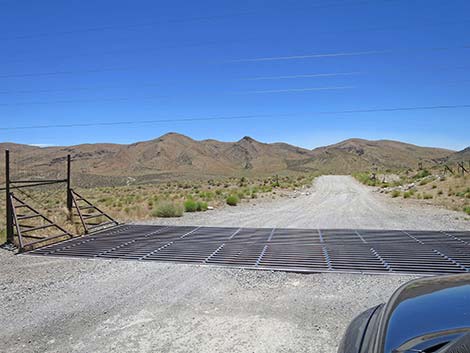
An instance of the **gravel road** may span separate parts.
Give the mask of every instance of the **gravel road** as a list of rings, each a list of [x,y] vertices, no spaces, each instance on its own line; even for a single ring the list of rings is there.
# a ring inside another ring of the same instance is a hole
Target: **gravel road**
[[[226,226],[316,228],[380,229],[427,230],[470,230],[470,222],[464,213],[447,210],[421,204],[401,198],[393,199],[389,196],[374,192],[372,188],[362,185],[350,176],[323,176],[316,179],[312,188],[296,197],[255,201],[236,207],[227,207],[203,213],[185,214],[181,219],[159,219],[146,223]]]
[[[258,352],[335,352],[338,342],[350,320],[364,309],[386,300],[398,286],[412,277],[406,276],[335,274],[300,274],[182,265],[120,261],[42,258],[24,255],[18,256],[0,249],[0,352]],[[317,179],[309,195],[224,209],[184,217],[171,222],[207,225],[345,228],[388,228],[467,229],[470,222],[458,219],[463,215],[437,209],[407,206],[378,194],[346,177],[331,176]]]

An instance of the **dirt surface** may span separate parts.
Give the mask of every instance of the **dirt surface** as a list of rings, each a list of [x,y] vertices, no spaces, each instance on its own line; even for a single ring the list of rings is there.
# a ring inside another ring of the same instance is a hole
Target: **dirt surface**
[[[328,274],[301,274],[233,269],[187,265],[125,261],[89,260],[43,258],[24,255],[16,256],[9,252],[0,250],[0,352],[266,352],[309,352],[334,353],[348,323],[363,310],[386,300],[399,285],[409,280],[410,276]],[[310,193],[291,199],[278,200],[190,215],[170,222],[206,225],[353,228],[468,229],[470,222],[459,219],[460,214],[432,208],[420,209],[416,206],[404,206],[357,183],[351,177],[319,177]]]
[[[411,277],[332,274],[305,275],[170,264],[98,260],[62,260],[13,255],[2,250],[0,257],[2,266],[0,290],[2,297],[0,313],[0,352],[243,352],[334,352],[345,327],[355,315],[370,306],[385,301],[397,286]]]
[[[248,203],[235,207],[228,206],[223,208],[203,213],[185,214],[181,219],[156,219],[146,223],[228,226],[314,228],[382,229],[425,230],[470,230],[470,222],[464,212],[457,212],[420,204],[411,200],[393,199],[388,196],[374,192],[374,188],[364,186],[349,176],[323,176],[316,179],[312,188],[289,199],[261,200]]]

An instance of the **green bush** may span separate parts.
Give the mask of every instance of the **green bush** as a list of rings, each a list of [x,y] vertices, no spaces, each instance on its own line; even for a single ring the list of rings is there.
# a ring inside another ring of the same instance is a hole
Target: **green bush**
[[[423,170],[421,171],[420,172],[416,174],[414,178],[417,179],[426,177],[432,174],[427,170]]]
[[[401,192],[397,190],[394,190],[391,195],[394,199],[395,198],[401,195]]]
[[[232,206],[236,206],[238,204],[239,200],[239,198],[235,195],[231,195],[227,197],[226,202],[228,205]]]
[[[208,204],[206,202],[198,201],[197,204],[197,211],[206,211],[208,208]]]
[[[414,194],[410,191],[408,191],[403,194],[403,198],[409,198]]]
[[[185,212],[196,212],[198,207],[198,203],[195,201],[191,199],[189,199],[184,202],[184,208]]]
[[[463,210],[466,214],[470,215],[470,206],[465,206],[463,209]]]
[[[183,208],[179,205],[175,203],[171,202],[162,202],[158,204],[155,207],[152,212],[152,216],[157,217],[166,217],[164,218],[173,217],[181,217],[183,214]]]
[[[423,199],[428,200],[428,199],[432,199],[433,197],[433,195],[424,193],[423,195]]]

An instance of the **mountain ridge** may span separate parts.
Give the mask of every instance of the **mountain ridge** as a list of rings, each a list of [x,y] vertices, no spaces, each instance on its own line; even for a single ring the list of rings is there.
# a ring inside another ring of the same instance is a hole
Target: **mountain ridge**
[[[458,152],[446,149],[431,147],[424,147],[392,140],[369,140],[353,138],[311,150],[282,142],[270,143],[260,142],[249,136],[245,136],[234,142],[219,141],[214,139],[197,140],[182,134],[171,132],[150,140],[134,142],[130,144],[100,143],[91,143],[68,146],[42,147],[10,143],[0,143],[0,149],[11,149],[12,159],[36,172],[58,174],[63,170],[63,163],[67,154],[72,154],[74,173],[86,176],[113,177],[139,177],[143,179],[156,178],[160,175],[191,176],[220,176],[259,175],[276,173],[309,172],[347,174],[372,168],[391,169],[415,168],[420,163],[432,165],[444,160],[452,160],[454,155],[467,154],[468,149]]]

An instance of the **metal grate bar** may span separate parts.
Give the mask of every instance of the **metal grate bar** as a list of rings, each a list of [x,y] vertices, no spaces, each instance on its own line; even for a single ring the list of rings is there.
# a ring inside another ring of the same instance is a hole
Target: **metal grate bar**
[[[306,273],[324,272],[389,273],[423,274],[466,273],[470,268],[470,247],[467,243],[470,238],[470,232],[443,232],[421,231],[333,229],[317,230],[305,229],[205,227],[177,226],[130,225],[122,225],[94,233],[84,238],[75,238],[27,252],[32,255],[116,259],[202,264],[267,270],[294,271]]]

